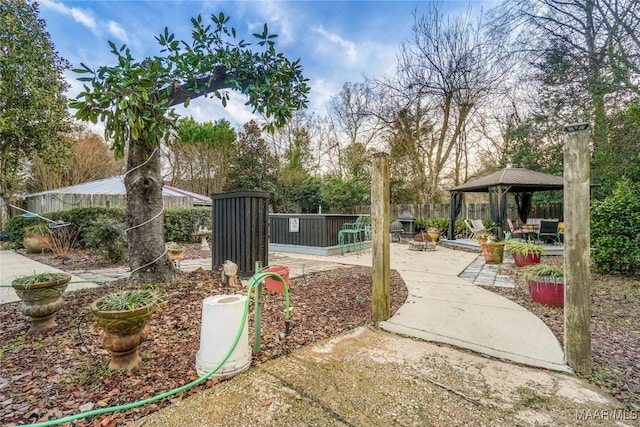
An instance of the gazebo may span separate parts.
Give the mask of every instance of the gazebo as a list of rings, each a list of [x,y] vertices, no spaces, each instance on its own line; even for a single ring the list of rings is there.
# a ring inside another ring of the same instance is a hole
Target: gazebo
[[[525,223],[531,209],[531,200],[533,192],[559,190],[564,189],[564,177],[538,172],[523,168],[506,168],[473,180],[450,189],[451,197],[450,212],[450,221],[448,233],[449,240],[455,240],[455,222],[460,213],[462,206],[463,194],[469,192],[489,192],[489,202],[492,219],[498,226],[498,235],[501,236],[506,218],[507,203],[506,199],[507,193],[514,193],[519,217]]]

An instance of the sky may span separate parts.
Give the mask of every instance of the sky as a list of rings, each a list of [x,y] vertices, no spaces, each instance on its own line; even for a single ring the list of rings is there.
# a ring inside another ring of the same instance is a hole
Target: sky
[[[154,37],[168,27],[179,39],[190,40],[191,18],[200,14],[206,19],[221,12],[230,17],[229,25],[235,27],[240,38],[251,41],[251,34],[261,32],[265,22],[272,33],[278,34],[276,49],[292,60],[300,58],[304,76],[310,79],[309,111],[321,116],[326,115],[328,102],[337,95],[345,82],[364,82],[364,76],[375,77],[392,74],[401,43],[410,38],[414,12],[422,16],[429,8],[428,1],[224,1],[203,1],[143,0],[127,1],[95,0],[91,1],[39,0],[41,18],[45,20],[51,39],[60,55],[77,68],[81,62],[93,68],[105,65],[114,65],[114,55],[110,53],[108,41],[113,41],[116,45],[127,44],[136,60],[148,56],[161,55],[160,47]],[[199,122],[227,119],[237,128],[255,117],[244,104],[245,100],[240,94],[232,94],[230,103],[224,109],[215,98],[197,99],[186,109],[179,107],[176,111],[183,116],[190,116]],[[466,12],[470,7],[475,14],[490,5],[489,0],[443,0],[443,11],[450,13]],[[71,85],[68,96],[73,99],[83,87],[74,74],[70,71],[65,74]]]

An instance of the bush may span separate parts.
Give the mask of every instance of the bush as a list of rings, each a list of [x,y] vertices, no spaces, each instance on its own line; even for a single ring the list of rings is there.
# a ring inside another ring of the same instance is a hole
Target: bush
[[[47,226],[47,223],[42,219],[35,217],[26,217],[19,215],[10,218],[5,224],[7,231],[12,242],[12,247],[15,248],[22,246],[22,242],[25,234],[25,229],[40,225]]]
[[[430,218],[428,219],[420,218],[415,221],[415,225],[416,229],[420,229],[427,230],[430,228],[434,228],[438,229],[442,232],[448,233],[448,229],[450,220],[449,218]],[[455,223],[454,230],[456,237],[464,233],[466,229],[466,227],[462,219],[457,219]]]
[[[94,249],[101,253],[108,260],[113,263],[119,262],[126,259],[127,251],[127,243],[124,231],[125,227],[123,222],[110,218],[99,218],[86,228],[83,239],[86,246]]]
[[[46,216],[53,220],[67,222],[72,224],[78,229],[77,241],[80,246],[84,248],[92,248],[87,245],[86,233],[92,228],[96,222],[108,220],[117,222],[122,224],[126,224],[125,211],[124,207],[117,207],[111,208],[96,206],[84,207],[47,213]]]
[[[591,221],[592,257],[594,271],[606,273],[615,272],[628,274],[640,272],[640,184],[634,183],[627,179],[621,179],[613,193],[602,201],[593,203],[591,210]]]
[[[126,221],[126,212],[124,207],[116,207],[112,208],[93,206],[46,213],[45,216],[55,221],[61,221],[71,223],[77,231],[77,244],[82,248],[95,249],[105,254],[111,262],[117,262],[125,258],[127,247],[124,232]],[[165,213],[165,241],[188,242],[199,242],[195,234],[199,227],[211,228],[211,207],[190,207],[188,208],[166,208]],[[15,248],[22,244],[25,228],[39,224],[49,225],[43,220],[36,217],[24,217],[20,215],[10,218],[6,223],[6,229]],[[109,241],[113,236],[114,242]]]
[[[207,207],[190,207],[188,208],[167,208],[165,211],[164,227],[165,231],[164,235],[165,241],[180,242],[197,242],[199,241],[195,234],[200,226],[210,229],[212,224],[212,219],[211,208]]]

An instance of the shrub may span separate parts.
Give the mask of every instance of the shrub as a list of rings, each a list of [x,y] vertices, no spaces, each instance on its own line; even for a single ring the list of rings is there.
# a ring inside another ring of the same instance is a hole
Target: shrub
[[[435,228],[443,232],[448,233],[448,229],[450,220],[449,218],[429,218],[427,219],[421,218],[415,220],[415,225],[416,229],[421,229],[426,230],[430,228]],[[454,226],[454,230],[456,237],[461,235],[466,231],[466,227],[462,219],[457,219]]]
[[[17,248],[21,246],[25,233],[25,229],[36,226],[40,224],[46,225],[45,221],[39,218],[35,217],[26,217],[19,215],[10,218],[6,223],[6,230],[8,233],[11,241],[13,242],[12,247]]]
[[[124,233],[125,227],[123,222],[108,218],[99,218],[86,228],[83,239],[86,246],[94,249],[103,254],[107,260],[114,263],[125,260],[127,252],[127,241]]]
[[[594,271],[606,273],[615,272],[629,274],[640,272],[640,184],[634,183],[624,177],[610,196],[599,202],[594,202],[591,209],[591,220],[592,258]]]
[[[116,207],[110,208],[98,206],[91,206],[47,213],[46,216],[54,220],[66,222],[73,224],[76,228],[78,232],[77,239],[78,244],[82,247],[92,247],[87,245],[85,235],[93,226],[97,221],[112,220],[124,224],[126,223],[125,212],[125,207]]]
[[[212,220],[211,212],[211,208],[207,207],[190,207],[188,208],[167,208],[165,211],[165,221],[164,225],[165,231],[164,235],[165,241],[180,242],[197,242],[199,241],[195,234],[199,227],[205,227],[210,229]]]

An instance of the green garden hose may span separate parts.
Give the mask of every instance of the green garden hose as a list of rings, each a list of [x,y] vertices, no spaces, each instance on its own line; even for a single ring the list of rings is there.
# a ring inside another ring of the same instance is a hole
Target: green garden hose
[[[254,286],[259,286],[266,277],[272,277],[283,283],[285,296],[285,320],[289,322],[289,292],[288,287],[284,279],[279,275],[275,273],[258,273],[251,277],[249,281],[247,294],[248,298],[246,299],[243,316],[238,331],[230,348],[223,358],[223,360],[203,376],[187,384],[152,397],[142,400],[125,404],[93,410],[62,418],[34,424],[30,424],[31,427],[44,427],[53,426],[80,419],[103,414],[131,409],[155,402],[187,390],[205,381],[223,366],[236,348],[242,334],[244,326],[248,316],[250,299]]]

